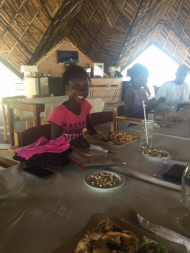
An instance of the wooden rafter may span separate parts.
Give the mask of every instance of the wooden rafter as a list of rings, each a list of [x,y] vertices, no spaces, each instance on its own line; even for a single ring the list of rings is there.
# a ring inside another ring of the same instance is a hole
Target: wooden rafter
[[[1,9],[0,32],[0,44],[1,42],[0,54],[2,58],[11,64],[19,71],[21,65],[30,64],[35,64],[53,48],[64,38],[69,39],[74,46],[76,47],[92,61],[104,62],[106,71],[109,66],[120,66],[122,70],[126,65],[152,42],[156,43],[176,60],[182,61],[190,67],[190,29],[189,25],[190,21],[190,2],[186,0],[114,0],[116,1],[106,0],[23,0],[1,0],[0,5]]]

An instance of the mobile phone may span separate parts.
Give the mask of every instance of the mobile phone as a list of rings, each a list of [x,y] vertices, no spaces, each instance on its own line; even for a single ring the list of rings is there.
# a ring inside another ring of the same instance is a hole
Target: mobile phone
[[[44,179],[54,174],[55,173],[47,169],[38,167],[36,166],[27,166],[29,167],[25,167],[23,170],[23,171],[32,175],[40,179]]]
[[[183,173],[186,167],[185,165],[174,164],[163,174],[162,178],[168,181],[170,181],[176,183],[181,184],[182,178]]]

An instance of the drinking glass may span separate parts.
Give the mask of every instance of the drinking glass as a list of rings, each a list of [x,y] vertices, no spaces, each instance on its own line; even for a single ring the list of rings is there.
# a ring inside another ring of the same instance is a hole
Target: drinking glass
[[[175,106],[173,105],[165,105],[164,108],[164,120],[162,125],[161,123],[161,127],[172,128],[173,126],[173,122],[174,116]]]
[[[142,120],[142,124],[141,137],[141,147],[144,148],[152,148],[152,143],[153,131],[153,127],[154,121],[152,120],[146,120],[147,132],[148,143],[147,144],[146,135],[145,122],[146,121]]]

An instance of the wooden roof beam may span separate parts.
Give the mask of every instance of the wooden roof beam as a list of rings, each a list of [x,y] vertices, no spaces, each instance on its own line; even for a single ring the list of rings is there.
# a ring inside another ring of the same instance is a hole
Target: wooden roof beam
[[[27,1],[28,0],[24,0],[24,2],[23,0],[18,10],[17,11],[16,15],[14,17],[9,23],[4,31],[3,30],[2,36],[5,34],[8,29],[12,24],[15,20],[19,12],[23,7]]]
[[[41,10],[42,8],[42,6],[41,6],[33,17],[31,21],[30,19],[30,23],[29,21],[28,25],[23,32],[19,38],[18,40],[17,38],[17,41],[14,46],[11,50],[9,54],[11,54],[11,53],[20,41],[23,36],[24,34],[25,36],[25,33],[28,29],[32,23],[33,21]]]
[[[98,34],[102,27],[105,21],[106,17],[106,16],[110,10],[112,5],[110,5],[110,6],[105,14],[105,15],[100,25],[98,26],[100,27],[94,36],[91,32],[91,35],[94,39],[95,40],[99,43],[96,39],[97,34]],[[87,28],[89,26],[90,22],[92,19],[92,18],[97,11],[98,9],[101,5],[103,1],[103,0],[102,0],[97,6],[95,10],[92,14],[85,28]],[[90,44],[88,48],[87,46],[86,52],[88,53],[91,47],[91,46]],[[79,37],[78,43],[80,39],[84,33]],[[78,44],[77,42],[76,47]]]
[[[170,35],[171,30],[170,28],[168,35],[167,33],[167,37],[164,44],[163,48],[165,48],[166,45],[168,41],[168,39]],[[175,18],[173,22],[172,26],[172,28],[175,23],[180,10],[180,8],[177,10],[176,16],[175,14]],[[180,7],[182,6],[183,1],[184,0],[180,1]],[[174,0],[173,0],[172,5],[174,2]]]
[[[51,23],[54,25],[50,25],[45,32],[41,40],[36,48],[36,49],[28,63],[29,64],[33,64],[40,59],[43,55],[39,53],[43,52],[42,51],[42,49],[46,43],[47,46],[48,41],[51,40],[52,33],[51,35],[50,31],[56,30],[56,27],[60,27],[60,23],[62,19],[66,16],[68,16],[71,10],[79,5],[79,6],[81,5],[81,1],[77,1],[77,4],[75,0],[72,0],[70,5],[68,1],[64,1],[63,3],[59,9],[57,14],[51,21]],[[57,44],[56,40],[54,43]],[[43,38],[47,37],[46,38],[46,39]],[[45,54],[44,51],[43,54]],[[50,45],[53,46],[55,45]]]
[[[129,26],[129,30],[126,35],[126,36],[122,45],[122,48],[119,54],[119,56],[117,60],[116,66],[118,66],[119,58],[120,60],[120,54],[121,56],[123,49],[124,51],[124,47],[131,33],[132,29],[133,26],[138,16],[140,10],[142,6],[144,1],[142,0],[141,1],[139,5],[132,21],[131,25]]]
[[[112,26],[112,28],[109,32],[106,39],[104,40],[103,45],[104,45],[105,45],[109,38],[109,37],[113,30],[115,25],[119,18],[122,13],[122,11],[125,5],[127,0],[124,0],[124,2],[122,8],[120,10],[119,15],[118,13],[117,17],[114,22]],[[117,9],[115,6],[114,1],[113,3],[113,7],[115,7]],[[106,50],[105,47],[105,46],[102,46],[102,48]],[[98,58],[101,52],[100,52],[97,58]]]
[[[143,22],[139,31],[138,34],[141,34],[141,32],[144,27],[143,25],[146,20],[146,18],[148,14],[148,13],[147,11],[143,18]],[[152,8],[153,9],[151,17],[151,20],[153,16],[154,17],[155,12],[157,5],[158,1]],[[144,34],[146,34],[147,39],[149,37],[147,36],[153,29],[152,29],[147,32],[145,32],[149,29],[148,28],[147,26],[144,32]],[[133,43],[135,45],[137,44],[135,43],[139,37],[138,35]],[[140,44],[139,42],[136,50],[138,53],[139,46],[140,48]],[[154,27],[154,28],[155,30],[155,28],[158,24],[158,23],[152,27]],[[144,38],[146,36],[142,37]],[[148,9],[150,10],[149,7]]]

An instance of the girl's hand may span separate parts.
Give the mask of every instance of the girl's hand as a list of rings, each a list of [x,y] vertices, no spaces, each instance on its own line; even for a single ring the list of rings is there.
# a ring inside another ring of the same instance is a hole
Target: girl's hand
[[[85,147],[83,148],[88,147],[90,146],[90,145],[86,138],[85,137],[81,135],[82,136],[77,137],[71,141],[70,145],[73,147]]]

